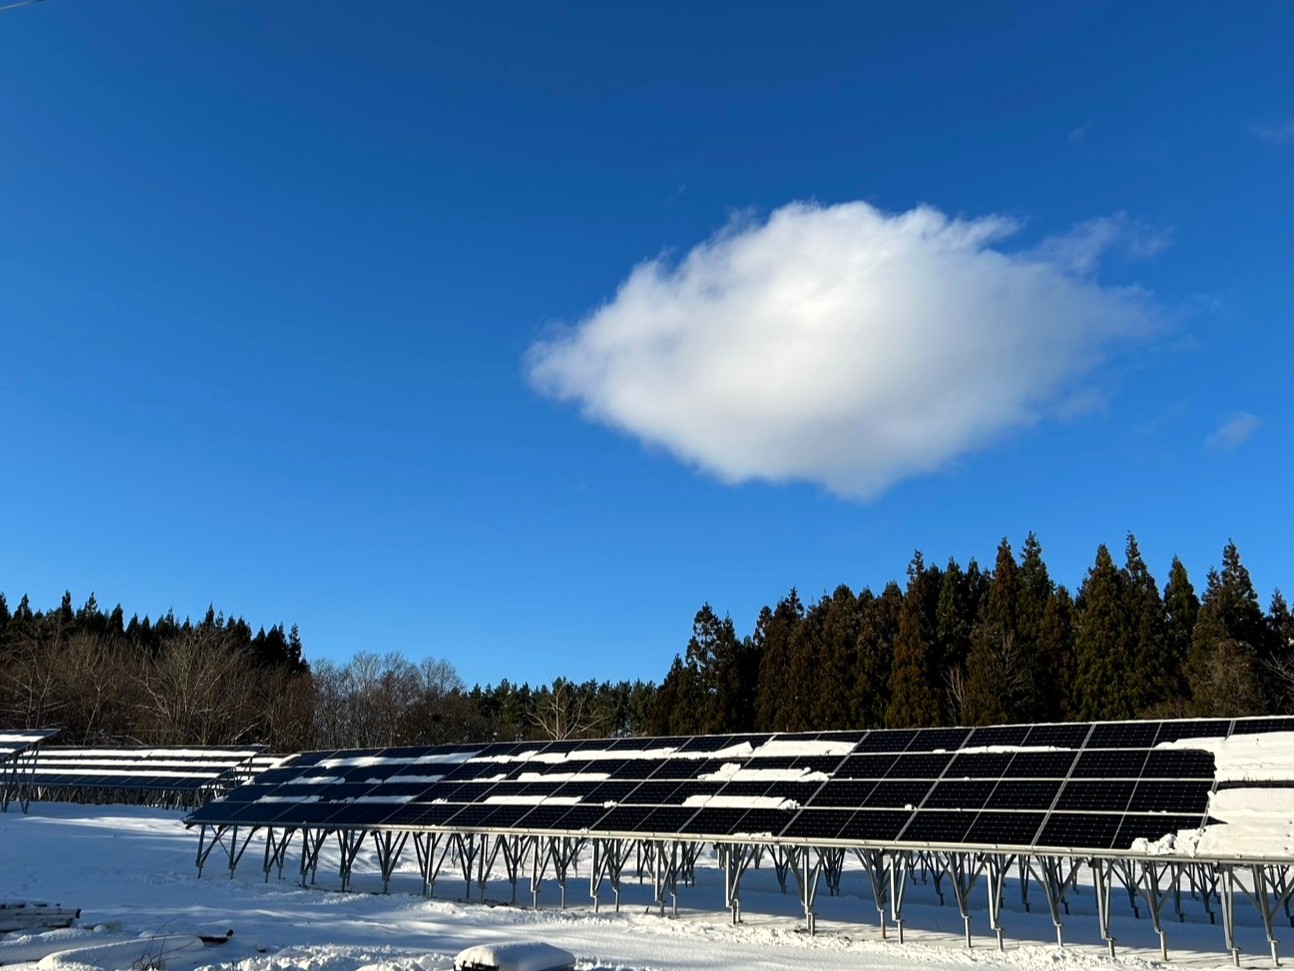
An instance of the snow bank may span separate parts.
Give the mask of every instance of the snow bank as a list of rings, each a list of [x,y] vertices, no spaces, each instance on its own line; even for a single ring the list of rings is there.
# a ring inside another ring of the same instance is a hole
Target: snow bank
[[[698,781],[756,781],[777,782],[781,781],[794,782],[825,781],[829,778],[826,773],[819,771],[811,771],[806,768],[755,768],[745,767],[740,763],[726,763],[713,772],[698,775]]]
[[[571,953],[543,942],[516,942],[510,943],[475,946],[462,951],[454,957],[454,968],[458,971],[474,971],[478,969],[494,971],[563,971],[574,968],[575,958]]]
[[[1213,754],[1216,766],[1216,778],[1219,783],[1234,782],[1294,782],[1294,732],[1272,732],[1270,733],[1235,735],[1229,737],[1185,738],[1157,745],[1156,749],[1191,749],[1208,751]]]
[[[753,749],[752,758],[769,757],[816,756],[844,756],[850,754],[856,748],[857,742],[845,740],[796,740],[775,738]]]

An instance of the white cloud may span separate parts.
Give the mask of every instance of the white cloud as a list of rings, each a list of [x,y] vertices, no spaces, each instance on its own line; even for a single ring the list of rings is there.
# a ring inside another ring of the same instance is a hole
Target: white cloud
[[[1237,412],[1225,421],[1220,428],[1206,439],[1207,447],[1214,450],[1232,450],[1241,446],[1253,435],[1260,423],[1258,417],[1248,412]]]
[[[585,416],[631,434],[727,481],[813,481],[842,496],[870,499],[900,479],[929,472],[1055,412],[1084,393],[1079,380],[1096,366],[1111,343],[1148,336],[1159,322],[1154,302],[1142,290],[1102,286],[1089,275],[1099,254],[1115,245],[1146,248],[1124,219],[1095,220],[1026,252],[1010,252],[1000,244],[1018,228],[1009,218],[952,219],[927,206],[892,215],[856,201],[834,206],[788,204],[763,222],[738,221],[673,263],[661,256],[636,266],[610,302],[530,349],[527,368],[536,388],[556,398],[581,402]]]
[[[1294,139],[1294,118],[1280,124],[1274,125],[1265,125],[1257,124],[1250,126],[1250,132],[1261,140],[1277,144],[1287,142]]]

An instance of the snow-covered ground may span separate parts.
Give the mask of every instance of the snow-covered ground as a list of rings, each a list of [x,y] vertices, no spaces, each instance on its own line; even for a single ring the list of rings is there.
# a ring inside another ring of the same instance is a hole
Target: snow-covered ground
[[[141,967],[160,954],[166,971],[222,967],[250,971],[447,970],[456,951],[488,942],[543,940],[576,954],[583,969],[857,969],[914,971],[918,968],[1111,969],[1163,968],[1149,920],[1134,918],[1122,891],[1114,903],[1118,957],[1109,959],[1100,940],[1089,887],[1072,896],[1064,949],[1055,946],[1055,933],[1039,895],[1032,914],[1024,911],[1017,888],[1008,886],[1004,918],[1006,949],[998,952],[982,908],[974,915],[975,948],[967,950],[953,898],[941,907],[930,885],[914,884],[907,893],[907,943],[881,939],[868,885],[860,871],[847,869],[839,898],[819,891],[817,936],[806,935],[793,883],[783,896],[769,867],[750,871],[743,882],[743,925],[730,927],[722,906],[722,876],[708,851],[698,863],[697,886],[681,888],[679,916],[662,918],[650,905],[652,888],[626,873],[622,911],[594,913],[580,882],[571,882],[568,909],[559,911],[556,886],[544,886],[539,911],[508,905],[510,887],[503,881],[489,884],[486,903],[462,901],[465,886],[446,869],[437,885],[435,899],[423,899],[411,851],[386,896],[381,894],[376,865],[367,848],[355,867],[354,893],[337,893],[336,863],[321,863],[318,889],[295,886],[295,858],[289,859],[287,880],[262,883],[256,839],[232,881],[215,853],[202,880],[195,877],[196,835],[182,827],[179,813],[129,807],[33,803],[27,816],[12,808],[0,817],[0,901],[41,901],[82,908],[82,929],[57,933],[53,942],[11,933],[0,944],[0,965],[33,967],[40,955],[61,948],[83,948],[63,959],[46,959],[44,967]],[[1211,925],[1199,901],[1185,901],[1187,922],[1167,924],[1171,967],[1218,968],[1230,966],[1220,925]],[[1238,902],[1243,966],[1268,967],[1270,963],[1258,920]],[[225,944],[203,948],[185,934],[221,934],[232,928],[235,935]],[[1294,931],[1286,927],[1287,944],[1294,947]],[[983,908],[983,883],[975,894]]]

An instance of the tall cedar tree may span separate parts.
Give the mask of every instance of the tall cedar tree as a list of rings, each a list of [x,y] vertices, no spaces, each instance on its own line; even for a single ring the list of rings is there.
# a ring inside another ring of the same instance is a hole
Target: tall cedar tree
[[[1043,718],[1047,710],[1043,700],[1055,692],[1051,684],[1052,674],[1041,653],[1040,640],[1044,614],[1055,590],[1042,556],[1042,548],[1034,532],[1029,532],[1021,552],[1015,623],[1015,645],[1027,691],[1017,715],[1024,720],[1037,720]]]
[[[893,652],[904,596],[896,582],[890,581],[878,597],[866,590],[860,595],[859,630],[857,641],[857,657],[858,673],[853,697],[854,726],[860,728],[883,727],[889,703],[888,685],[893,665]]]
[[[966,682],[963,717],[968,724],[994,724],[1014,720],[1030,703],[1032,696],[1031,673],[1019,650],[1017,611],[1020,593],[1019,569],[1008,541],[1005,537],[999,545],[992,579],[972,636],[972,649],[967,661]]]
[[[856,669],[854,661],[859,627],[856,596],[847,585],[840,584],[827,601],[820,632],[819,656],[821,667],[816,689],[813,693],[812,727],[822,730],[843,730],[851,727],[851,700],[854,692]]]
[[[918,550],[908,568],[908,585],[900,612],[889,685],[889,701],[885,723],[891,727],[928,727],[940,724],[942,717],[942,676],[935,622],[944,578],[937,569],[927,569]]]
[[[1267,625],[1247,570],[1242,564],[1234,543],[1230,541],[1224,549],[1222,572],[1210,571],[1195,628],[1187,669],[1193,712],[1198,715],[1223,717],[1260,713],[1265,706],[1261,681],[1263,664],[1270,654]]]
[[[787,698],[786,687],[790,672],[790,658],[793,635],[804,616],[804,609],[796,589],[792,588],[789,594],[770,611],[766,606],[762,609],[756,629],[756,638],[762,649],[756,710],[756,730],[768,732],[784,730],[785,726],[784,706]]]
[[[824,595],[820,600],[809,606],[802,621],[797,625],[791,640],[791,652],[788,677],[785,685],[786,697],[783,712],[785,731],[808,731],[817,727],[814,720],[817,714],[816,697],[821,686],[827,618],[831,603],[830,598]]]
[[[1065,586],[1057,586],[1049,600],[1042,616],[1038,642],[1038,653],[1045,676],[1039,687],[1038,707],[1040,721],[1071,720],[1074,716],[1072,700],[1075,671],[1075,648],[1073,624],[1074,604]]]
[[[1294,711],[1294,617],[1280,590],[1276,589],[1273,593],[1268,613],[1269,637],[1272,644],[1272,654],[1268,669],[1270,673],[1269,684],[1269,707],[1272,712],[1278,714],[1289,714]]]
[[[742,688],[740,684],[746,666],[731,617],[719,618],[707,602],[698,611],[694,618],[692,635],[686,649],[686,663],[692,674],[696,692],[696,709],[693,717],[694,731],[702,733],[717,733],[725,730],[724,722],[732,706],[741,702]]]
[[[1123,578],[1124,611],[1128,621],[1124,653],[1128,661],[1127,704],[1134,714],[1144,717],[1156,711],[1167,711],[1177,696],[1180,671],[1169,642],[1167,614],[1156,581],[1150,573],[1141,555],[1134,534],[1128,533]]]
[[[1124,613],[1123,579],[1106,546],[1102,544],[1098,548],[1095,563],[1088,572],[1079,591],[1075,623],[1076,664],[1073,707],[1079,720],[1119,719],[1131,717],[1124,686],[1129,672],[1120,647],[1126,643],[1127,624]]]
[[[1188,693],[1186,682],[1186,668],[1192,645],[1194,632],[1200,607],[1200,603],[1185,567],[1179,558],[1174,556],[1163,595],[1163,600],[1167,619],[1166,638],[1178,672],[1178,682],[1174,692],[1184,699]]]

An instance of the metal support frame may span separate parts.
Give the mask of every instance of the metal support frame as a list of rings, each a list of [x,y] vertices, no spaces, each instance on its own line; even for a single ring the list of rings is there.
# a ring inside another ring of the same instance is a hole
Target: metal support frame
[[[732,924],[737,925],[741,920],[740,897],[740,886],[741,880],[751,863],[756,861],[759,851],[757,846],[746,844],[720,844],[716,847],[719,863],[724,873],[724,895],[725,907],[729,910]]]
[[[379,868],[382,879],[382,894],[389,894],[389,885],[392,874],[405,847],[409,836],[409,832],[383,831],[372,831],[372,836],[375,846],[379,864]]]
[[[800,894],[800,899],[804,909],[806,928],[811,936],[816,934],[816,898],[823,862],[821,850],[815,853],[812,848],[804,847],[791,850],[794,861],[793,869]]]
[[[887,899],[891,900],[900,943],[903,939],[902,916],[902,896],[904,889],[904,875],[899,875],[898,868],[906,866],[910,858],[904,853],[895,854],[887,865],[885,854],[880,849],[856,849],[855,853],[868,879],[877,911],[882,939],[887,938],[887,924],[885,911]]]
[[[354,862],[363,844],[367,831],[362,829],[358,830],[343,829],[336,832],[340,856],[339,865],[339,874],[342,892],[346,892],[349,888],[352,875]]]
[[[440,863],[443,859],[443,852],[438,861],[437,852],[444,835],[438,832],[414,832],[414,843],[422,884],[422,895],[428,897],[433,895],[435,881],[439,873]]]
[[[1110,917],[1112,886],[1112,860],[1095,858],[1088,862],[1093,872],[1099,930],[1102,938],[1106,942],[1110,958],[1115,957],[1116,941],[1112,934],[1110,926]]]
[[[300,878],[302,886],[309,885],[313,886],[316,881],[320,855],[330,831],[320,828],[302,827],[302,847],[300,865]]]
[[[281,830],[277,837],[274,827],[267,827],[265,831],[266,835],[266,842],[263,865],[264,881],[268,883],[271,868],[277,868],[278,879],[282,880],[287,851],[297,827],[287,827]]]
[[[1062,916],[1067,916],[1069,912],[1067,893],[1074,885],[1082,861],[1052,856],[1022,857],[1021,861],[1027,872],[1031,873],[1045,893],[1049,913],[1056,930],[1058,947],[1064,945]]]
[[[969,902],[971,892],[985,866],[985,858],[978,854],[967,852],[953,852],[944,855],[960,913],[964,923],[965,941],[968,948],[973,947]]]
[[[624,840],[594,838],[592,842],[592,863],[590,871],[590,895],[593,901],[595,914],[600,910],[600,893],[604,880],[608,880],[613,891],[615,913],[620,911],[620,891],[621,875],[628,858],[629,850]]]

